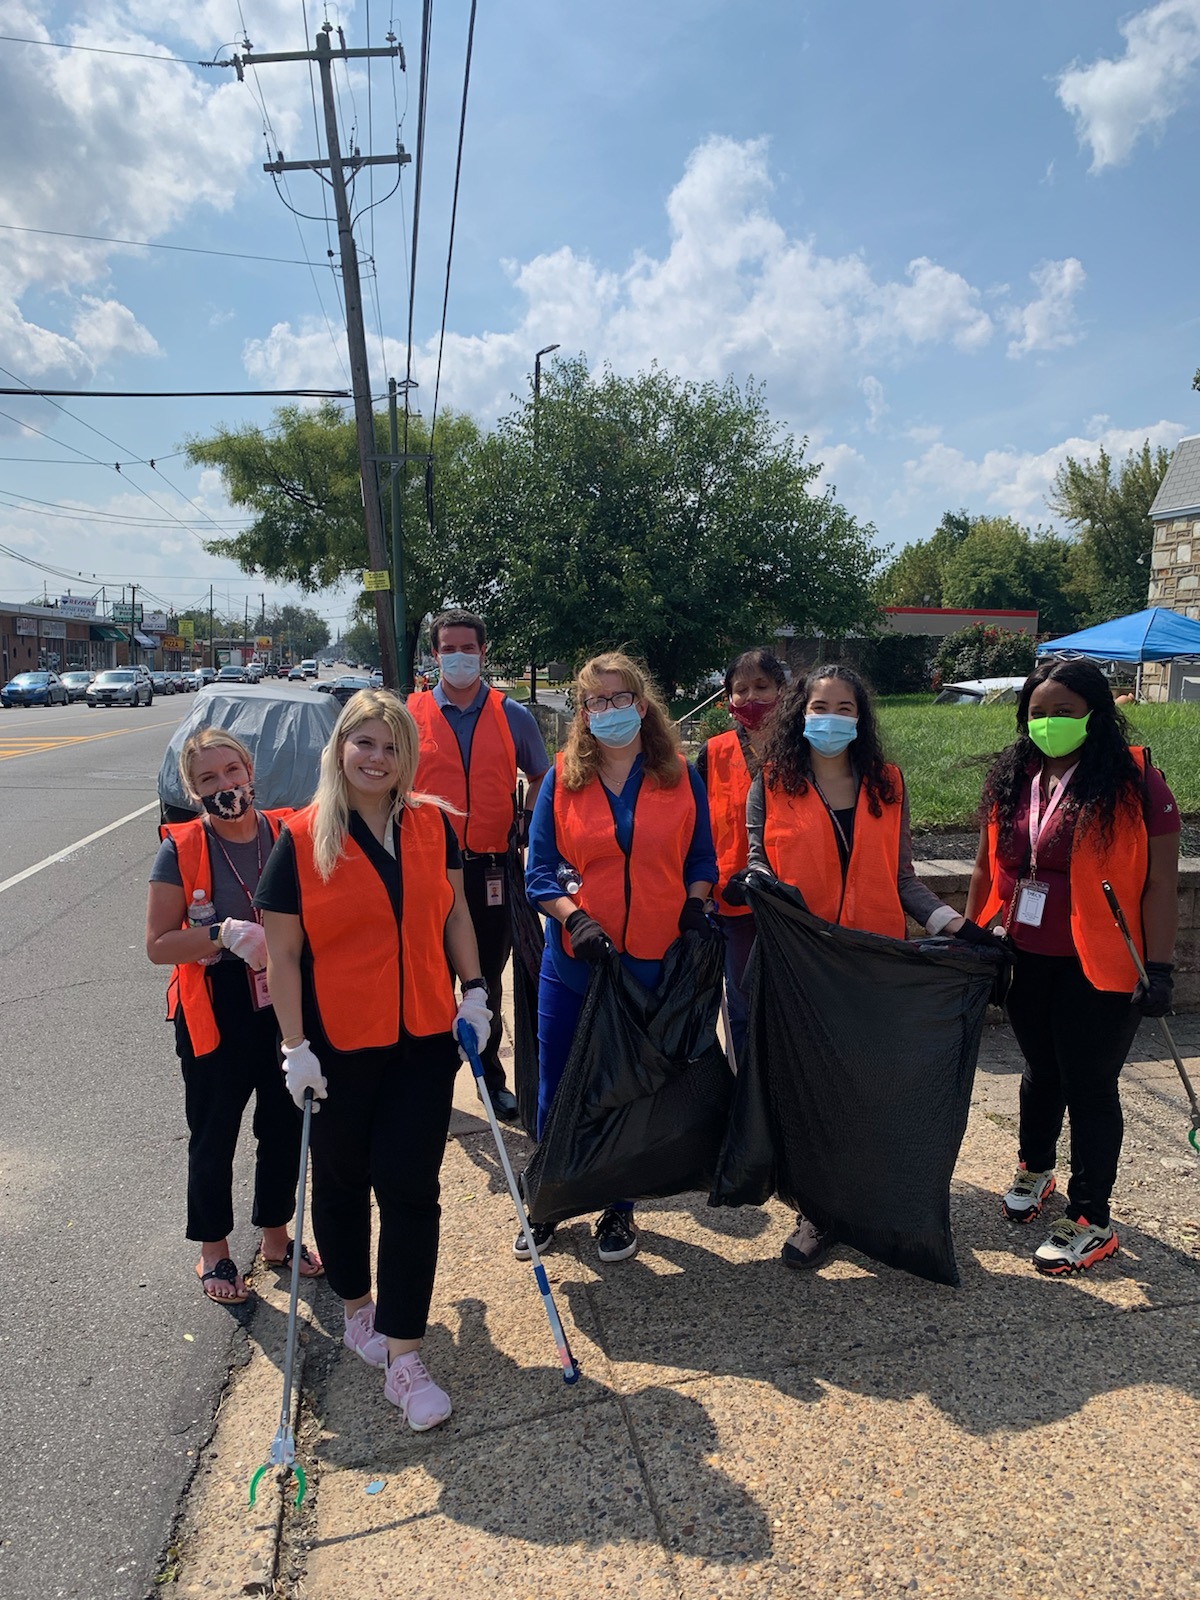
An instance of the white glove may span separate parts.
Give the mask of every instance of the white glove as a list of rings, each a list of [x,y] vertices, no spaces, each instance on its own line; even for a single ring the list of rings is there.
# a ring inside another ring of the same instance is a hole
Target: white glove
[[[306,1090],[311,1086],[314,1099],[313,1110],[314,1114],[319,1111],[318,1101],[327,1098],[327,1081],[322,1074],[320,1064],[306,1038],[298,1046],[282,1048],[286,1086],[297,1106],[303,1110]]]
[[[474,1031],[477,1051],[481,1053],[489,1040],[491,1029],[492,1015],[487,1005],[487,990],[480,988],[471,988],[463,997],[456,1013],[453,1031],[457,1040],[459,1022],[466,1022]],[[460,1056],[465,1063],[469,1059],[460,1044]]]
[[[223,947],[241,958],[254,970],[263,970],[267,962],[267,950],[265,930],[258,922],[226,918],[221,925],[220,939]]]

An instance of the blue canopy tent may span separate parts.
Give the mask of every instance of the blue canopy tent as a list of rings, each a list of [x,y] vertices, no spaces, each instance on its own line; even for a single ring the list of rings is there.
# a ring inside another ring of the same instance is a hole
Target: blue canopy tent
[[[1141,665],[1146,662],[1161,662],[1183,657],[1200,657],[1200,622],[1165,608],[1152,607],[1125,617],[1111,620],[1037,645],[1037,657],[1060,654],[1106,661],[1136,663],[1138,667],[1138,688],[1140,694]]]

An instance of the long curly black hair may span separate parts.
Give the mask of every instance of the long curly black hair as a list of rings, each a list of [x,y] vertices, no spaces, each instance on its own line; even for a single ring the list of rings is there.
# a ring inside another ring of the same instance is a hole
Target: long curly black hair
[[[1029,775],[1039,769],[1043,754],[1028,736],[1029,706],[1034,690],[1047,681],[1056,681],[1083,698],[1091,712],[1086,738],[1079,752],[1079,763],[1065,804],[1076,814],[1077,828],[1096,826],[1106,847],[1112,844],[1114,820],[1124,808],[1141,808],[1143,795],[1142,778],[1129,747],[1129,724],[1115,702],[1106,678],[1094,661],[1082,659],[1043,661],[1025,681],[1017,705],[1017,739],[998,756],[984,783],[980,812],[983,824],[995,817],[1003,834],[1011,832]]]
[[[803,733],[806,709],[819,681],[834,678],[847,684],[852,691],[857,705],[857,734],[849,749],[850,758],[866,789],[871,815],[881,817],[883,805],[896,803],[902,798],[888,773],[881,748],[871,692],[863,677],[850,666],[833,663],[816,666],[801,682],[795,682],[781,697],[764,758],[764,769],[769,787],[782,787],[789,795],[805,794],[813,775],[810,747]]]

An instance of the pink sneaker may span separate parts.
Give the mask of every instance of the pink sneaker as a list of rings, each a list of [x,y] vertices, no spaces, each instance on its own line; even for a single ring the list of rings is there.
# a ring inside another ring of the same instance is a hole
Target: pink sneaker
[[[433,1382],[418,1353],[412,1352],[393,1360],[387,1368],[385,1397],[399,1407],[410,1428],[416,1431],[427,1431],[446,1421],[453,1411],[449,1395]]]
[[[387,1341],[384,1335],[376,1332],[374,1324],[375,1308],[374,1303],[368,1303],[351,1316],[345,1317],[344,1345],[355,1352],[370,1366],[382,1369],[387,1366]]]

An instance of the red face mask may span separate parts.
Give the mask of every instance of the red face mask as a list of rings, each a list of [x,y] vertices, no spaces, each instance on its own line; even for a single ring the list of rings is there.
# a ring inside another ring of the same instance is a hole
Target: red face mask
[[[729,711],[732,718],[749,731],[757,731],[776,709],[776,701],[765,702],[756,700],[739,705],[730,704]]]

